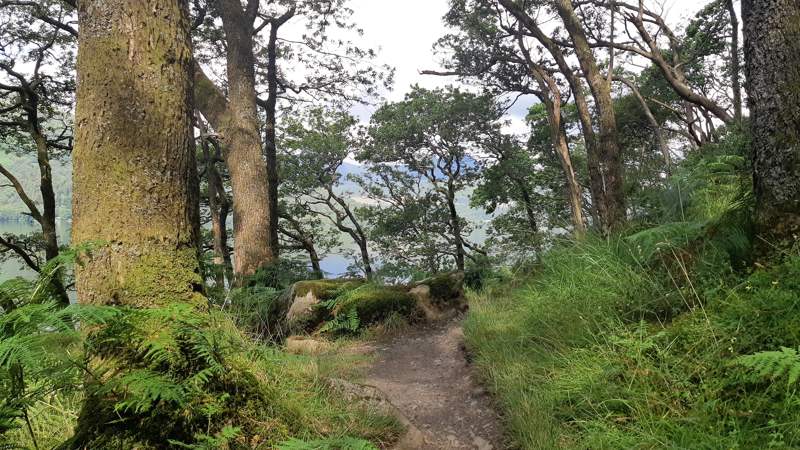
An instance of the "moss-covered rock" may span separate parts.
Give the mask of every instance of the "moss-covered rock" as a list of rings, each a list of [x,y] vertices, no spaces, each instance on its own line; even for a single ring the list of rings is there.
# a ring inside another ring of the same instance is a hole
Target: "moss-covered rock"
[[[366,284],[343,294],[338,298],[333,312],[335,317],[343,316],[349,316],[355,313],[361,326],[369,325],[385,319],[394,313],[410,317],[416,310],[416,302],[413,296],[409,294],[407,288],[402,286],[382,286],[374,284]]]
[[[352,290],[364,284],[366,280],[360,279],[325,279],[321,280],[311,280],[295,283],[294,290],[296,297],[308,295],[310,292],[315,297],[321,301],[329,300],[334,298],[345,291]]]
[[[464,311],[467,307],[463,289],[464,279],[464,272],[452,272],[437,275],[412,284],[409,288],[409,293],[414,297],[418,307],[427,320],[439,320],[450,317],[459,312]]]
[[[436,275],[427,279],[421,281],[414,284],[414,286],[427,285],[430,290],[430,296],[433,304],[441,308],[460,308],[464,306],[464,291],[463,287],[464,281],[464,272],[451,272]]]
[[[330,316],[330,308],[325,308],[323,303],[332,300],[345,293],[353,290],[364,284],[365,280],[355,279],[329,279],[327,280],[311,280],[295,283],[289,294],[291,300],[286,312],[286,322],[288,329],[295,332],[310,331],[317,327]]]

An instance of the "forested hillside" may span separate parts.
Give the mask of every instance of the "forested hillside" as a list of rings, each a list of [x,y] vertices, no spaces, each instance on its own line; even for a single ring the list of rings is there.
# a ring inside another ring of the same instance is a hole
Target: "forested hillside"
[[[34,159],[24,156],[19,156],[11,152],[0,151],[0,163],[12,173],[17,175],[25,190],[36,193],[37,188],[38,170]],[[69,218],[71,213],[71,165],[58,161],[53,161],[53,168],[54,188],[58,202],[56,206],[57,216],[64,218]],[[0,216],[5,220],[18,219],[26,211],[26,207],[14,190],[10,189],[1,189],[0,194]],[[41,204],[41,194],[34,200]]]
[[[422,449],[800,449],[800,4],[795,0],[610,1],[596,0],[414,0],[384,3],[396,16],[376,12],[374,0],[0,0],[0,268],[17,264],[32,276],[0,275],[0,449]],[[348,260],[342,275],[326,273],[326,257]],[[407,51],[424,35],[431,52]],[[403,16],[405,35],[392,31]]]

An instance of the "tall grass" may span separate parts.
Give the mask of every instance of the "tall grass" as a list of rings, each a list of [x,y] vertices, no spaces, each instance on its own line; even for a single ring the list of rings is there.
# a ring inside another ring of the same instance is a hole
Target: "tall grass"
[[[663,192],[663,214],[654,222],[632,234],[607,240],[592,238],[558,247],[544,255],[537,270],[525,279],[473,294],[465,332],[478,368],[494,393],[502,410],[510,437],[523,449],[729,449],[800,448],[800,337],[800,256],[786,255],[769,266],[751,270],[751,193],[746,158],[736,153],[742,146],[740,137],[733,135],[727,141],[687,160],[671,181],[673,189]]]
[[[645,266],[626,256],[623,245],[597,240],[551,251],[543,260],[541,269],[530,279],[513,287],[502,287],[474,295],[465,329],[469,347],[474,352],[476,365],[496,395],[512,438],[524,449],[733,448],[800,448],[800,384],[785,383],[794,352],[784,351],[785,368],[773,382],[771,372],[755,373],[740,363],[743,356],[764,350],[800,347],[800,258],[791,258],[780,266],[716,286],[702,280],[671,285],[664,268]],[[665,318],[658,315],[665,296],[675,301],[678,312]],[[772,351],[766,357],[776,358]]]

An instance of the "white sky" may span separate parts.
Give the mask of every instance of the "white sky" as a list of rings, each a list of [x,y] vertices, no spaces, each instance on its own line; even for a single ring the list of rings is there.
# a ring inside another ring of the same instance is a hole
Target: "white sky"
[[[419,70],[440,68],[431,46],[448,31],[442,22],[442,18],[447,11],[449,0],[352,0],[351,7],[355,12],[353,21],[364,30],[363,43],[365,47],[371,47],[378,50],[378,63],[388,64],[396,68],[395,89],[385,95],[388,101],[400,101],[413,83],[430,88],[439,87],[455,82],[455,78],[421,75]],[[649,0],[646,4],[651,7],[662,4],[669,23],[675,26],[708,3],[708,0]],[[510,112],[511,132],[523,132],[525,127],[521,121],[533,100],[523,101]],[[352,112],[366,121],[371,114],[371,108],[357,107]]]

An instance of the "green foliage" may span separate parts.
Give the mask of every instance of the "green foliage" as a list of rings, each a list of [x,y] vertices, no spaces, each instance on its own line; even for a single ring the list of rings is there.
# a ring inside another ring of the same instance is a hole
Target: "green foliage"
[[[766,378],[772,381],[779,379],[786,378],[790,388],[800,380],[800,355],[796,349],[784,347],[779,351],[768,351],[756,353],[752,355],[743,356],[738,358],[737,362],[750,370],[753,375],[762,378]]]
[[[325,301],[334,299],[346,292],[357,288],[366,282],[361,279],[326,279],[322,280],[313,280],[300,282],[295,285],[295,296],[304,296],[311,292],[318,299]]]
[[[358,332],[361,325],[361,322],[358,315],[358,311],[354,309],[344,313],[340,313],[334,316],[332,320],[326,321],[318,331],[322,333],[341,334],[348,334]]]
[[[238,327],[257,339],[269,341],[279,339],[284,336],[287,331],[283,320],[290,300],[288,290],[280,290],[268,287],[255,287],[232,289],[219,307],[230,317]]]
[[[744,280],[716,280],[717,288],[697,291],[693,300],[688,296],[693,289],[666,285],[659,270],[639,265],[608,245],[581,245],[547,254],[535,278],[525,286],[509,290],[497,289],[474,298],[466,328],[468,343],[476,357],[477,366],[495,389],[507,419],[507,427],[521,448],[634,448],[638,447],[703,448],[793,448],[800,445],[800,435],[793,425],[800,420],[796,388],[800,364],[795,350],[800,344],[800,305],[796,296],[800,262],[797,258],[771,270],[761,270]],[[691,302],[666,321],[641,312],[652,310],[653,299],[670,293],[675,302]],[[711,280],[703,282],[690,273],[692,285],[712,285]],[[780,351],[754,353],[764,348],[785,348]]]
[[[477,95],[454,87],[432,90],[414,86],[402,101],[384,105],[373,114],[368,132],[367,145],[356,155],[358,160],[371,164],[368,175],[354,178],[373,202],[359,211],[371,228],[371,237],[376,243],[384,260],[392,265],[438,272],[452,267],[457,239],[466,239],[472,231],[471,225],[455,207],[457,196],[477,180],[482,167],[477,154],[491,147],[499,134],[502,111],[490,95]]]
[[[335,318],[343,315],[349,317],[353,316],[357,317],[359,325],[366,326],[384,320],[393,313],[398,313],[408,317],[414,312],[416,305],[414,298],[408,293],[405,287],[399,286],[382,286],[374,284],[366,284],[353,290],[344,293],[337,298],[333,312]]]
[[[246,278],[242,285],[246,287],[264,287],[279,290],[288,288],[298,281],[313,279],[315,276],[308,268],[306,264],[295,260],[282,258],[276,262],[259,268],[256,273]]]
[[[416,310],[416,302],[404,286],[387,286],[374,283],[365,283],[359,280],[321,280],[317,282],[306,282],[297,286],[296,291],[301,294],[305,289],[317,289],[320,295],[316,297],[321,300],[318,309],[322,318],[322,325],[318,328],[317,332],[336,334],[351,334],[361,331],[367,327],[389,319],[396,320],[398,315],[407,319],[412,316]]]

